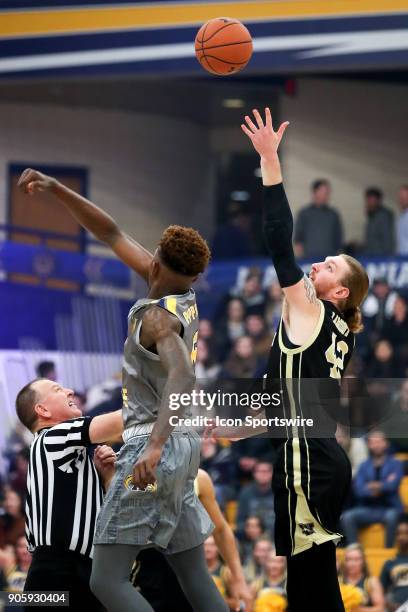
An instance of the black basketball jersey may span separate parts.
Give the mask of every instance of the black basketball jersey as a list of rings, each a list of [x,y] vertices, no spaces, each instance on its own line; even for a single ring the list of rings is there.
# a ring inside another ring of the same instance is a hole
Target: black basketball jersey
[[[282,318],[273,341],[269,357],[266,376],[268,389],[272,387],[277,390],[278,385],[282,400],[280,416],[290,420],[296,418],[313,420],[313,426],[297,428],[293,431],[281,432],[288,435],[327,437],[334,436],[336,428],[339,406],[339,382],[348,364],[354,349],[355,339],[340,311],[329,301],[320,301],[320,316],[315,329],[308,341],[301,346],[295,347],[289,342]]]

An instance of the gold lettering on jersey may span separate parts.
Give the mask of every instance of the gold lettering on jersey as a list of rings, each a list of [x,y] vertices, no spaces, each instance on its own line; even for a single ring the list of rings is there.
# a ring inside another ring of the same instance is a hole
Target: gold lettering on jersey
[[[183,311],[183,315],[187,323],[188,324],[189,324],[198,317],[198,309],[196,304],[194,304],[190,306],[190,307]]]
[[[198,335],[198,331],[196,331],[193,337],[193,345],[191,353],[191,361],[193,365],[195,365],[197,357],[197,347]]]
[[[344,368],[344,358],[348,351],[348,346],[343,340],[337,341],[336,333],[332,332],[332,342],[327,350],[326,349],[325,355],[327,362],[333,366],[330,369],[330,377],[334,378],[339,379],[341,378],[341,374]]]
[[[340,333],[346,337],[349,335],[350,331],[348,326],[346,322],[340,317],[333,312],[332,313],[332,320],[334,324]]]
[[[126,409],[128,408],[128,392],[126,388],[124,386],[122,389],[122,394],[123,404]]]

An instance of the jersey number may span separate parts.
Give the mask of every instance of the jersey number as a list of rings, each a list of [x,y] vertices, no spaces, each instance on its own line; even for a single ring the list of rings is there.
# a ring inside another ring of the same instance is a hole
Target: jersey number
[[[341,378],[341,374],[344,367],[344,358],[348,351],[348,345],[342,340],[336,343],[336,334],[332,332],[332,342],[328,349],[326,350],[325,355],[327,362],[333,366],[330,369],[330,377],[338,379]]]
[[[197,345],[198,335],[198,331],[196,331],[193,337],[192,349],[191,354],[191,360],[193,365],[195,365],[197,357]]]

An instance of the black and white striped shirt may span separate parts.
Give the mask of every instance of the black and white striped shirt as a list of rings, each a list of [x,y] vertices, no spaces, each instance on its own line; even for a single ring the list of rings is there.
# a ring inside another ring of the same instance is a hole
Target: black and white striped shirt
[[[85,448],[91,444],[89,436],[89,429],[92,418],[80,417],[41,430],[36,433],[30,448],[30,459],[27,478],[26,523],[26,535],[31,553],[37,546],[53,546],[59,549],[75,551],[87,557],[92,557],[93,549],[93,539],[96,520],[102,502],[103,492],[96,469]]]

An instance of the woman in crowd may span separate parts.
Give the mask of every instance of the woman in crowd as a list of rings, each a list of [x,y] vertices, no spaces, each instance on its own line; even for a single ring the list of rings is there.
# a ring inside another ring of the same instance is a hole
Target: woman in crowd
[[[360,599],[361,603],[358,608],[358,612],[384,612],[385,606],[384,593],[379,579],[373,576],[370,576],[363,548],[360,544],[352,544],[345,548],[344,558],[341,565],[340,578],[340,583],[344,585],[350,585],[356,590],[356,594],[360,594]]]

